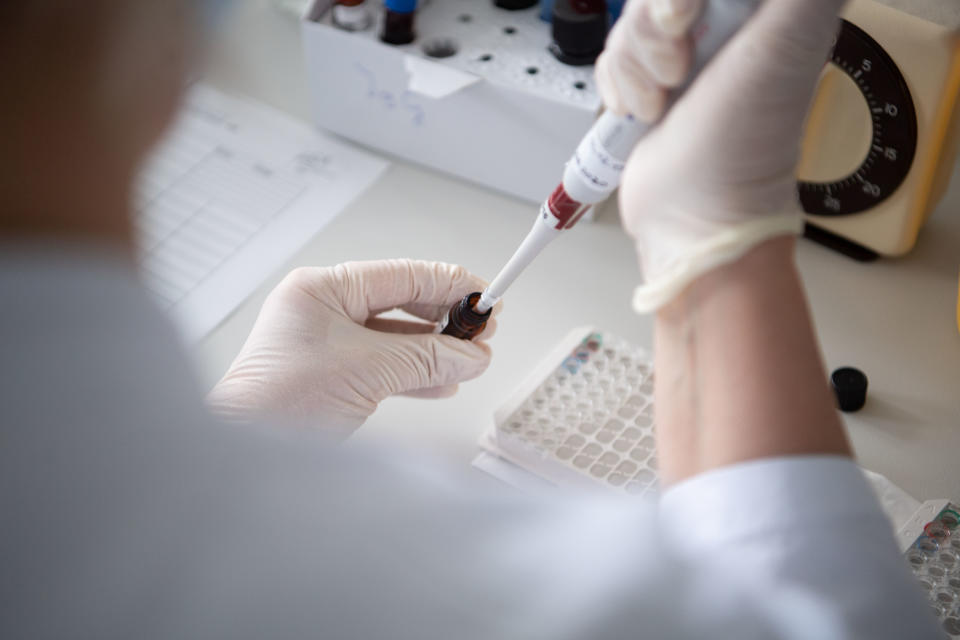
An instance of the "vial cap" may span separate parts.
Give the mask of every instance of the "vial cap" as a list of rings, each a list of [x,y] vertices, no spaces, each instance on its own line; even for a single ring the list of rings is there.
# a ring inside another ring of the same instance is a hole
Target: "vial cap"
[[[836,370],[831,374],[830,381],[840,410],[846,412],[856,412],[865,405],[868,385],[868,379],[862,371],[852,367],[844,367]]]

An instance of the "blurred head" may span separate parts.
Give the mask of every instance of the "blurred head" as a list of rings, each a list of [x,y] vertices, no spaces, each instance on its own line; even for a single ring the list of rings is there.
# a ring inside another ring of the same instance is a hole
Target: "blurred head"
[[[1,0],[0,5],[0,82],[4,88],[0,117],[0,234],[39,225],[50,230],[81,223],[113,224],[102,218],[122,200],[124,213],[135,168],[172,118],[183,86],[194,30],[198,22],[197,0]]]

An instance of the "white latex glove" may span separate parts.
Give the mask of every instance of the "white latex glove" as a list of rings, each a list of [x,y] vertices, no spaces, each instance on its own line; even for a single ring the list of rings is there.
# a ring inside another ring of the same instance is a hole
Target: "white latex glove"
[[[645,282],[636,292],[633,306],[642,313],[668,303],[698,276],[720,265],[735,260],[756,244],[776,235],[797,234],[802,228],[802,216],[797,194],[795,173],[806,114],[839,24],[836,16],[844,0],[766,0],[752,19],[713,60],[659,124],[636,148],[625,168],[620,191],[620,210],[625,229],[635,239]],[[631,0],[610,36],[597,65],[597,83],[607,107],[651,122],[663,112],[668,90],[683,83],[692,57],[693,38],[687,33],[703,7],[702,0]]]
[[[451,305],[469,293],[482,290],[487,284],[458,266],[423,261],[391,260],[385,261],[348,263],[328,268],[299,268],[290,273],[269,295],[244,346],[226,374],[208,396],[208,404],[216,413],[237,419],[269,414],[349,432],[362,424],[384,398],[399,393],[424,397],[446,397],[456,392],[458,382],[479,376],[488,366],[491,352],[485,341],[492,336],[497,322],[491,317],[483,333],[472,342],[432,333]],[[376,317],[397,307],[427,322]]]

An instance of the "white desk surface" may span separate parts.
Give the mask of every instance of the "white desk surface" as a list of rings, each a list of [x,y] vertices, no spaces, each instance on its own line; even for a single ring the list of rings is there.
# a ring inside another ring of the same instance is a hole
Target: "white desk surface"
[[[870,381],[867,407],[844,418],[861,464],[883,474],[918,499],[960,498],[960,339],[955,322],[960,245],[960,182],[958,178],[923,232],[916,250],[906,258],[861,265],[804,240],[798,255],[828,369],[851,364],[865,371]],[[638,276],[632,245],[620,229],[615,207],[609,206],[594,224],[585,223],[553,244],[516,284],[505,300],[490,369],[480,379],[464,384],[455,398],[434,401],[394,398],[386,400],[355,437],[364,439],[395,438],[429,448],[466,465],[477,451],[476,438],[491,420],[492,411],[557,341],[575,326],[594,325],[650,347],[652,320],[634,315],[628,304]],[[330,265],[350,260],[408,257],[458,262],[483,277],[492,278],[532,223],[535,206],[417,166],[397,161],[382,179],[294,257],[194,351],[205,384],[212,386],[239,350],[269,289],[291,268],[301,265]],[[267,0],[243,0],[225,26],[210,56],[205,79],[225,90],[255,98],[307,120],[309,115],[296,19],[277,12]]]

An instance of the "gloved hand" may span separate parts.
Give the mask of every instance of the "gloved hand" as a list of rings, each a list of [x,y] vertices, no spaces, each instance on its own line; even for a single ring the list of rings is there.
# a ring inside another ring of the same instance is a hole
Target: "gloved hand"
[[[496,321],[491,317],[484,332],[472,342],[433,333],[437,321],[441,320],[451,305],[470,292],[483,290],[485,283],[458,266],[409,260],[348,263],[329,268],[299,268],[290,273],[268,296],[248,340],[224,377],[208,395],[208,404],[216,414],[242,419],[267,413],[349,432],[362,424],[384,398],[400,393],[422,397],[446,397],[456,392],[458,382],[479,376],[489,365],[491,351],[485,342],[495,331]],[[381,313],[398,308],[429,322],[417,322],[376,317]]]
[[[773,236],[800,232],[803,220],[797,197],[795,172],[806,114],[838,26],[837,12],[844,0],[766,0],[756,14],[714,59],[657,126],[637,147],[625,167],[620,193],[620,208],[624,227],[635,241],[645,282],[636,292],[633,306],[642,313],[665,305],[696,277],[717,266],[735,260],[756,244]],[[612,110],[652,122],[662,114],[668,90],[683,83],[691,64],[693,39],[688,32],[703,7],[703,0],[631,0],[610,36],[597,65],[597,81],[604,101]]]

